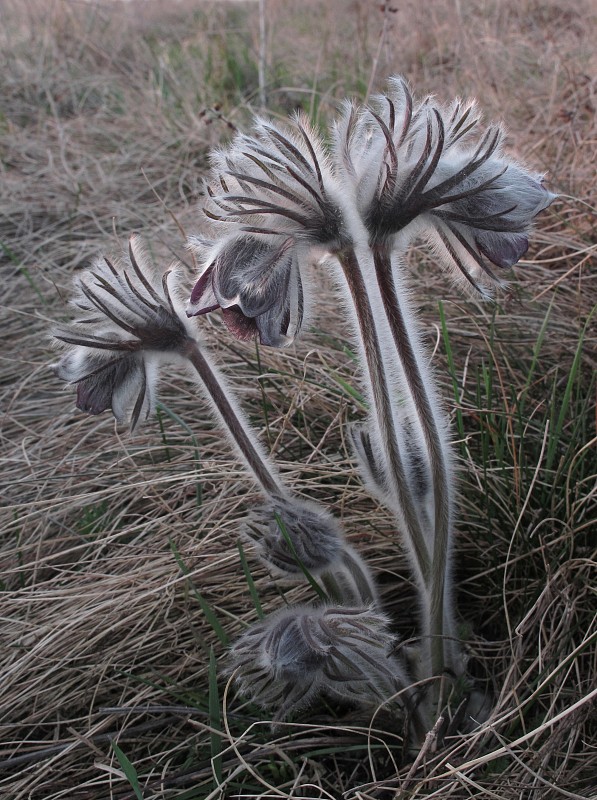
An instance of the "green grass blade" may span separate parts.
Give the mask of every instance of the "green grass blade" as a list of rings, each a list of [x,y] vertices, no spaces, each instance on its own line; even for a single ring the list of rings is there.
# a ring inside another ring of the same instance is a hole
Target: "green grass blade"
[[[532,359],[526,379],[525,385],[523,389],[523,396],[526,395],[531,383],[538,361],[540,352],[544,341],[552,311],[556,295],[554,294],[551,301],[544,318],[536,341],[533,350]]]
[[[158,412],[161,411],[173,421],[177,423],[190,437],[194,448],[195,459],[195,463],[197,470],[201,470],[201,461],[199,453],[199,446],[195,435],[187,423],[177,414],[161,401],[158,401],[156,408]],[[196,480],[196,506],[201,509],[203,487],[201,481]],[[163,428],[160,422],[160,427],[163,434]]]
[[[238,545],[239,555],[243,571],[254,606],[259,619],[264,619],[264,614],[253,578],[248,565],[242,542],[238,541]]]
[[[580,366],[585,336],[590,322],[597,307],[596,305],[590,313],[580,334],[578,343],[568,377],[559,411],[553,427],[550,433],[550,439],[546,459],[546,469],[549,470],[553,463],[564,425],[570,404],[573,389]]]
[[[462,412],[460,408],[460,388],[457,376],[453,354],[447,326],[443,303],[440,301],[438,304],[442,335],[447,359],[449,372],[452,382],[454,396],[456,404],[456,417],[458,433],[461,439],[465,438],[463,418]]]
[[[190,577],[190,571],[183,560],[174,541],[169,539],[170,548],[181,571],[188,579],[189,585],[206,618],[222,645],[227,646],[229,641],[227,635],[211,607],[198,591]]]
[[[330,376],[358,406],[361,410],[366,411],[368,410],[368,405],[363,395],[343,378],[333,371]]]
[[[279,514],[275,511],[274,516],[281,533],[287,544],[295,561],[305,576],[310,585],[319,598],[324,601],[328,599],[327,595],[302,562],[297,553],[290,536],[284,523]]]
[[[269,414],[267,393],[266,392],[267,382],[263,377],[258,377],[258,381],[261,394],[263,417],[268,445],[271,448],[272,441],[269,423]],[[256,365],[259,376],[263,373],[258,339],[256,337],[255,341]]]
[[[140,785],[137,772],[134,766],[116,743],[115,741],[111,741],[111,746],[123,771],[133,790],[137,799],[138,800],[144,800],[142,791]]]
[[[209,675],[209,714],[211,731],[210,738],[211,757],[215,778],[218,785],[222,785],[223,781],[222,758],[221,754],[222,750],[222,735],[217,731],[221,731],[222,726],[221,721],[220,704],[217,680],[217,668],[216,659],[212,646],[210,652]]]

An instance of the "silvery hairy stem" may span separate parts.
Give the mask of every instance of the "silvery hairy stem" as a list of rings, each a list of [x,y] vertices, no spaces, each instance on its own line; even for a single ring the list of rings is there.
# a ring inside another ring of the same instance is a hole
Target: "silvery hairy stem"
[[[230,400],[231,392],[227,389],[222,376],[196,340],[189,340],[184,353],[196,372],[214,408],[225,425],[231,438],[265,495],[283,497],[287,495],[287,491],[281,482],[276,470],[262,452],[254,437],[247,421],[243,419],[239,410]]]
[[[394,495],[403,518],[414,570],[421,588],[425,589],[429,578],[430,555],[421,518],[410,491],[403,458],[394,420],[391,390],[384,364],[384,355],[377,328],[366,280],[354,249],[346,248],[337,254],[354,310],[371,397],[372,415],[378,429],[388,478],[391,482],[390,491]],[[361,253],[361,261],[370,257],[370,253]]]
[[[338,257],[355,312],[371,396],[370,403],[373,420],[379,432],[379,441],[383,454],[383,473],[389,489],[389,504],[402,520],[402,529],[415,574],[418,579],[422,626],[421,655],[423,675],[442,676],[446,669],[454,675],[462,672],[461,660],[454,643],[454,619],[446,585],[448,570],[451,515],[451,502],[445,458],[445,444],[441,439],[426,381],[430,381],[430,376],[423,377],[412,341],[413,322],[404,318],[408,313],[404,299],[397,296],[389,255],[368,247],[362,247],[357,251],[340,252]],[[424,436],[414,436],[426,451],[431,475],[433,516],[428,513],[422,495],[417,497],[409,471],[404,434],[397,426],[394,413],[397,387],[387,365],[400,365],[400,390],[409,394],[415,419]],[[436,705],[442,702],[441,681],[431,691]]]
[[[341,603],[379,603],[374,581],[364,562],[346,542],[340,524],[320,506],[295,498],[282,483],[274,467],[259,446],[247,421],[231,399],[232,395],[219,371],[196,341],[188,341],[184,353],[195,370],[214,407],[243,458],[267,499],[264,509],[268,518],[257,523],[258,511],[254,512],[247,528],[258,536],[249,534],[264,562],[286,576],[295,578],[301,571],[305,571],[319,581],[331,599]]]
[[[395,273],[389,249],[377,245],[373,250],[376,277],[393,343],[400,361],[411,398],[415,407],[427,448],[432,479],[434,516],[431,555],[431,566],[427,588],[429,595],[429,625],[427,634],[430,638],[431,664],[434,675],[441,675],[445,668],[449,668],[453,674],[458,674],[463,666],[452,658],[446,658],[443,638],[447,635],[454,642],[455,627],[451,605],[446,600],[446,587],[449,562],[453,504],[446,453],[447,445],[443,437],[446,428],[436,418],[435,404],[430,397],[434,385],[431,376],[418,356],[409,332],[414,326],[407,321],[409,310],[405,293],[397,290]]]

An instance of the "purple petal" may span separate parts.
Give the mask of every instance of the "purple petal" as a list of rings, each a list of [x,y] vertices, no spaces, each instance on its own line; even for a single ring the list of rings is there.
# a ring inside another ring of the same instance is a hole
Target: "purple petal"
[[[255,319],[247,317],[241,311],[238,306],[232,306],[227,308],[222,309],[224,323],[228,329],[238,340],[247,341],[254,337],[258,332],[257,325]]]
[[[76,407],[83,412],[93,415],[98,415],[111,407],[111,391],[98,384],[90,383],[87,381],[83,381],[77,385],[77,396]]]
[[[124,356],[124,357],[107,361],[98,367],[94,359],[88,360],[91,371],[83,378],[79,380],[77,387],[77,398],[76,407],[83,412],[98,416],[104,411],[112,408],[114,395],[123,386],[136,385],[140,372],[140,364],[135,356]]]
[[[192,291],[186,312],[189,317],[208,313],[218,308],[219,304],[213,290],[213,280],[214,266],[210,265],[201,276],[195,285]]]
[[[273,308],[267,312],[255,318],[256,325],[258,330],[260,344],[277,348],[286,346],[292,342],[294,337],[289,337],[285,334],[288,329],[290,320],[290,310],[287,303],[283,304],[278,304]]]
[[[238,305],[246,316],[257,317],[281,302],[287,291],[290,271],[292,266],[293,241],[290,237],[277,246],[271,245],[249,236],[244,236],[236,239],[220,252],[215,262],[215,271],[213,281],[214,294],[221,307],[228,307]]]
[[[508,268],[513,266],[528,251],[529,241],[526,235],[487,235],[483,237],[480,236],[475,238],[475,242],[480,252],[494,264],[501,268]]]

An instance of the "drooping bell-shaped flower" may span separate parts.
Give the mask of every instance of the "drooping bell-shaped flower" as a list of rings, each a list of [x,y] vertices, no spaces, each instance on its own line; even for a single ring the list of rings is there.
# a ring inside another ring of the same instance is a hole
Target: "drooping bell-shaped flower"
[[[110,408],[119,422],[129,421],[131,429],[149,416],[155,405],[159,363],[165,357],[171,360],[174,354],[183,352],[193,335],[184,311],[172,296],[168,284],[168,272],[159,278],[150,266],[136,237],[130,237],[128,262],[115,264],[107,259],[100,259],[75,282],[76,293],[72,303],[82,314],[69,325],[57,327],[53,330],[54,337],[69,347],[53,368],[60,379],[77,385],[77,408],[88,413],[97,415]]]
[[[444,266],[455,270],[481,292],[485,283],[500,282],[493,267],[506,268],[513,266],[527,251],[529,234],[534,217],[552,202],[555,196],[543,187],[542,177],[530,173],[502,152],[503,131],[499,125],[491,125],[480,135],[476,136],[480,120],[475,104],[458,100],[446,108],[429,96],[416,104],[404,80],[398,78],[391,80],[388,94],[378,98],[375,109],[363,109],[347,104],[334,132],[335,161],[344,186],[353,193],[356,207],[365,225],[371,245],[392,247],[394,242],[404,251],[415,236],[422,235],[432,243]]]
[[[203,211],[212,223],[212,244],[193,237],[188,242],[202,264],[202,271],[192,293],[187,313],[194,316],[222,307],[225,324],[241,340],[258,334],[262,343],[281,346],[291,343],[299,332],[303,321],[304,299],[304,271],[313,248],[334,249],[345,235],[343,219],[336,198],[336,184],[324,146],[305,118],[298,116],[292,125],[283,129],[268,121],[257,118],[253,136],[238,134],[229,147],[217,153],[213,159],[213,177],[207,188],[207,196]]]
[[[221,307],[224,321],[231,333],[240,340],[250,339],[257,334],[262,344],[279,347],[291,343],[302,326],[304,304],[302,280],[297,260],[297,250],[292,238],[287,238],[279,243],[271,243],[264,237],[242,233],[220,242],[207,256],[203,273],[193,288],[187,310],[189,316],[201,315]],[[190,238],[190,246],[199,257],[206,250],[199,240]]]

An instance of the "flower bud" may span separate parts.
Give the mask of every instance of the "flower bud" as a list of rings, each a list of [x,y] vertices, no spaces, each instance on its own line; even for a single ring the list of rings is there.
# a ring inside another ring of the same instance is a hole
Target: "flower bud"
[[[252,512],[246,525],[244,533],[255,545],[260,556],[266,564],[292,577],[302,576],[303,568],[315,576],[330,569],[338,559],[344,545],[344,538],[340,524],[334,517],[318,504],[300,499],[276,498]]]
[[[405,690],[410,682],[403,667],[393,655],[397,639],[388,631],[388,621],[384,615],[369,608],[322,606],[318,608],[304,607],[285,608],[250,628],[235,642],[230,651],[231,667],[237,674],[237,681],[242,692],[259,705],[278,708],[274,719],[282,719],[292,712],[308,706],[321,694],[361,706],[374,706]],[[410,698],[410,692],[406,691],[402,699]]]

